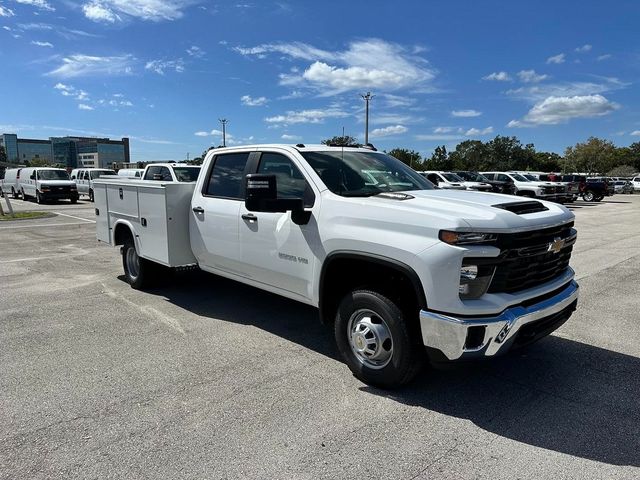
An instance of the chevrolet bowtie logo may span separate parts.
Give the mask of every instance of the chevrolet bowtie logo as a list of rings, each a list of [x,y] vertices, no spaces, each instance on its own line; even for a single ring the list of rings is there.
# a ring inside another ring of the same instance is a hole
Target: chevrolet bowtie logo
[[[565,240],[558,237],[556,237],[548,246],[548,252],[552,252],[556,254],[560,252],[564,246],[565,242]]]

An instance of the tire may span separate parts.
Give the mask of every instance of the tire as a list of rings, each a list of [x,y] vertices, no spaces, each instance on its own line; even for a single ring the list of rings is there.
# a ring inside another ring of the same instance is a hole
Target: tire
[[[40,193],[36,190],[36,203],[39,204],[43,203],[42,200]]]
[[[19,195],[17,191],[12,186],[11,191],[12,196],[14,199],[18,199],[19,197]]]
[[[123,267],[127,283],[129,283],[132,288],[140,290],[151,286],[155,271],[155,267],[154,263],[138,256],[135,246],[132,240],[127,240],[122,248],[122,257]]]
[[[600,196],[595,196],[594,199],[595,202],[599,202],[603,200],[604,196],[602,195],[598,195]]]
[[[366,290],[356,290],[346,295],[340,303],[335,321],[335,337],[338,349],[348,367],[357,378],[370,385],[387,389],[396,388],[411,381],[422,368],[425,358],[425,351],[419,334],[412,332],[408,322],[410,319],[392,300],[377,292]]]
[[[588,190],[583,193],[583,200],[589,202],[593,201],[595,197],[594,192],[590,190]]]
[[[78,201],[78,197],[76,196],[70,198],[70,202],[73,204],[76,204]]]
[[[23,188],[21,192],[22,198],[22,200],[25,201],[28,199],[27,195],[25,193]]]
[[[93,189],[90,189],[89,192],[89,200],[92,204],[94,201],[94,194]]]

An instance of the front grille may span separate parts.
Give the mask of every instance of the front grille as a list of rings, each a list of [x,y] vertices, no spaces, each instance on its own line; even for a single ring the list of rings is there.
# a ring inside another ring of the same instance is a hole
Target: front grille
[[[543,192],[546,194],[551,194],[555,193],[555,187],[550,186],[547,186],[543,187]]]
[[[466,258],[463,264],[470,264],[481,265],[495,268],[494,274],[487,293],[513,293],[538,286],[553,280],[563,274],[569,266],[572,251],[576,238],[576,233],[572,222],[566,224],[538,230],[509,234],[499,234],[495,245],[501,249],[501,254],[496,258]],[[565,240],[565,245],[561,247],[557,253],[550,251],[550,245],[555,243],[557,239]]]

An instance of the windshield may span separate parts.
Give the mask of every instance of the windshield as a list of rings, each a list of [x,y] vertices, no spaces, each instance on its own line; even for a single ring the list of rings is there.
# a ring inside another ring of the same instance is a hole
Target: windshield
[[[467,172],[461,171],[463,172],[455,172],[456,175],[463,179],[467,181],[476,182],[486,182],[489,180],[484,176],[476,172]]]
[[[537,181],[536,177],[532,176],[534,175],[526,174],[528,175],[525,175],[526,178],[532,181]]]
[[[464,181],[460,177],[453,173],[443,173],[441,174],[447,181],[452,182],[460,182]]]
[[[175,173],[176,177],[179,182],[196,182],[200,169],[200,167],[174,167],[173,169]]]
[[[38,180],[69,180],[69,177],[66,171],[62,170],[38,170]]]
[[[101,170],[99,171],[91,171],[90,173],[91,179],[95,179],[100,177],[101,176],[113,175],[117,175],[114,171],[108,170]]]
[[[421,190],[430,190],[434,188],[432,184],[403,163],[393,157],[382,153],[345,151],[325,151],[321,152],[300,152],[330,190],[336,194],[349,197],[370,196],[385,192],[391,192]]]
[[[510,174],[512,178],[516,180],[516,181],[525,182],[529,182],[530,180],[523,176],[519,174]]]

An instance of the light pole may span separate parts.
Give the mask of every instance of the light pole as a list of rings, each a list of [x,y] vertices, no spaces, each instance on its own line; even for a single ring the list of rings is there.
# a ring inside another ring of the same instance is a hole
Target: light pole
[[[369,101],[375,97],[369,92],[365,94],[360,96],[365,100],[365,136],[364,145],[368,145],[369,141],[368,140],[368,136],[369,114]]]
[[[223,147],[226,147],[226,125],[228,122],[228,120],[224,118],[218,120],[220,122],[222,126],[222,130],[223,138],[222,136],[223,142]]]

